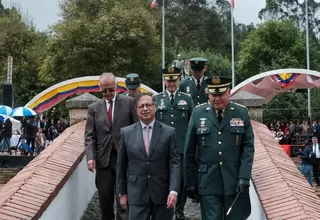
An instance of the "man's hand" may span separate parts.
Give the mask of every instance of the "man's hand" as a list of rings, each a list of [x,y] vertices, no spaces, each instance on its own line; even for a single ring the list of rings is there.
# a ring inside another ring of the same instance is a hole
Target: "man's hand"
[[[128,200],[127,195],[121,195],[120,200],[120,204],[123,210],[127,210],[128,206]]]
[[[87,163],[88,170],[92,172],[94,172],[96,167],[96,165],[95,160],[89,160]]]
[[[167,207],[168,209],[173,208],[175,208],[177,200],[177,195],[176,195],[172,193],[171,192],[168,196],[167,201]]]
[[[237,191],[235,192],[239,193],[239,192],[243,194],[248,193],[249,193],[249,190],[250,184],[249,180],[241,178],[240,178],[237,185]]]
[[[189,198],[193,200],[198,200],[199,198],[199,197],[196,187],[192,186],[186,188],[186,193]]]

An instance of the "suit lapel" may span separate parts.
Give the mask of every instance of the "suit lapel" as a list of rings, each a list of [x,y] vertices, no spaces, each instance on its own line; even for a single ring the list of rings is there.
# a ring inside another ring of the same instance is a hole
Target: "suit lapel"
[[[146,158],[148,157],[147,154],[144,143],[142,129],[140,122],[140,121],[136,123],[134,127],[135,131],[134,130],[137,142],[137,144],[139,147],[142,153],[145,157]]]
[[[229,123],[231,116],[231,112],[229,104],[228,104],[224,112],[222,122],[221,121],[220,129],[227,125]]]
[[[215,110],[214,110],[211,106],[207,108],[207,116],[218,129],[220,126],[219,122],[218,122]]]
[[[113,124],[112,122],[113,128],[117,119],[118,113],[119,112],[120,112],[122,108],[122,103],[121,96],[117,94],[116,93],[115,103],[113,115]]]
[[[103,112],[104,117],[106,120],[108,126],[110,127],[111,124],[110,123],[108,115],[107,106],[105,99],[104,98],[100,100],[101,110],[102,114]]]
[[[149,147],[149,152],[148,156],[149,158],[152,154],[152,153],[155,149],[159,138],[161,133],[162,133],[162,128],[161,124],[156,121],[155,120],[154,127],[152,128],[152,132],[151,141]]]

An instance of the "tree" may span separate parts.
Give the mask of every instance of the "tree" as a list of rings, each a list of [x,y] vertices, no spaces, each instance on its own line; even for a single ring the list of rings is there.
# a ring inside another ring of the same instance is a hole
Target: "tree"
[[[7,59],[9,55],[13,57],[13,78],[12,76],[14,95],[14,102],[15,106],[20,106],[25,104],[42,89],[36,85],[38,74],[37,75],[39,60],[42,54],[41,51],[44,46],[46,38],[46,35],[36,32],[34,28],[31,24],[27,24],[23,21],[22,16],[16,8],[8,9],[4,9],[3,5],[0,2],[0,49],[0,64],[2,68],[0,75],[1,83],[4,83],[6,79]]]
[[[266,7],[262,9],[259,13],[259,18],[264,21],[275,20],[279,20],[283,21],[285,20],[289,20],[299,27],[301,29],[305,29],[306,18],[305,11],[305,1],[297,0],[266,0]],[[308,2],[309,27],[309,29],[314,31],[317,34],[319,34],[320,28],[320,20],[318,16],[320,9],[320,3],[318,3],[314,0],[307,0]]]
[[[262,72],[282,68],[306,68],[306,57],[305,36],[294,24],[289,21],[269,21],[259,26],[255,31],[251,32],[246,40],[241,43],[241,48],[238,57],[238,67],[240,75],[243,80]],[[310,51],[311,69],[319,69],[320,55],[315,42],[311,40],[310,43]]]
[[[142,6],[137,3],[137,7],[129,8],[123,4],[116,4],[111,8],[108,9],[108,14],[102,11],[96,19],[91,16],[75,17],[70,18],[65,14],[66,18],[60,23],[53,27],[54,33],[48,44],[47,56],[40,70],[41,79],[43,84],[53,84],[71,78],[82,76],[99,75],[103,72],[112,72],[119,76],[124,76],[130,72],[135,72],[139,73],[142,79],[143,83],[153,86],[160,86],[161,82],[161,78],[159,73],[161,69],[161,45],[159,36],[155,27],[155,21],[151,13]]]

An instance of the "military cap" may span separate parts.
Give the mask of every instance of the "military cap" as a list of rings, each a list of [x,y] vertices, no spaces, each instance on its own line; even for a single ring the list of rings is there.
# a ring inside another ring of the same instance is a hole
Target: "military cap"
[[[206,79],[206,82],[208,87],[209,93],[215,94],[219,95],[220,94],[224,94],[222,93],[226,92],[230,85],[232,81],[231,78],[222,76],[214,76]]]
[[[161,72],[164,77],[167,81],[174,81],[178,79],[181,73],[181,69],[176,67],[170,67],[166,68],[163,68]]]
[[[190,64],[191,70],[196,71],[201,71],[203,70],[205,65],[207,61],[207,59],[200,57],[194,57],[196,58],[192,58],[189,60]]]
[[[125,84],[126,82],[126,87],[129,89],[135,89],[140,85],[141,81],[139,78],[139,75],[135,73],[131,73],[126,76]]]

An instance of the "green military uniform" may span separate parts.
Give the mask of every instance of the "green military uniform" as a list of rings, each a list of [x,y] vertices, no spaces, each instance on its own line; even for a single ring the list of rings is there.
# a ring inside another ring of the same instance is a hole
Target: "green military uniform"
[[[128,90],[134,90],[138,88],[141,84],[141,81],[138,74],[134,73],[131,73],[127,75],[125,81],[126,86]],[[122,95],[129,96],[129,93],[127,92],[123,92],[125,93],[119,93]]]
[[[181,172],[183,165],[183,158],[185,138],[186,133],[189,121],[192,111],[194,108],[193,102],[190,96],[177,90],[173,93],[171,93],[167,90],[163,93],[159,93],[155,98],[157,108],[156,115],[156,119],[161,122],[173,127],[176,129],[176,136],[177,146],[181,156]],[[183,176],[182,174],[181,189],[178,198],[176,209],[176,219],[184,219],[184,208],[186,201],[186,196],[183,183]],[[163,75],[165,80],[175,82],[179,77],[181,72],[179,68],[167,68],[162,70]],[[173,94],[172,101],[171,100],[171,94]]]
[[[183,92],[187,94],[191,95],[192,99],[193,99],[194,105],[198,105],[204,103],[208,101],[208,90],[206,81],[207,77],[203,76],[200,83],[200,88],[197,87],[197,81],[194,77],[190,77],[181,81],[179,87],[179,91]],[[207,59],[199,57],[195,58],[190,59],[190,66],[192,71],[202,71],[204,68],[207,61]]]
[[[195,108],[192,114],[186,137],[184,166],[186,187],[194,186],[198,183],[198,193],[200,197],[201,212],[203,220],[220,220],[225,215],[236,196],[240,180],[245,180],[249,182],[251,175],[254,151],[254,136],[248,110],[244,107],[234,103],[229,102],[224,110],[221,123],[219,123],[217,112],[210,103],[205,103],[200,105]],[[235,203],[230,214],[224,219],[231,220],[241,220],[245,219],[250,215],[251,209],[249,194],[243,191]],[[208,85],[210,93],[222,94],[226,92],[230,83],[225,84],[218,78],[216,87],[210,88],[209,82]],[[198,162],[198,177],[194,176],[196,165],[195,157],[197,145],[199,149]],[[215,77],[208,79],[213,81]],[[219,87],[220,84],[225,87]]]

